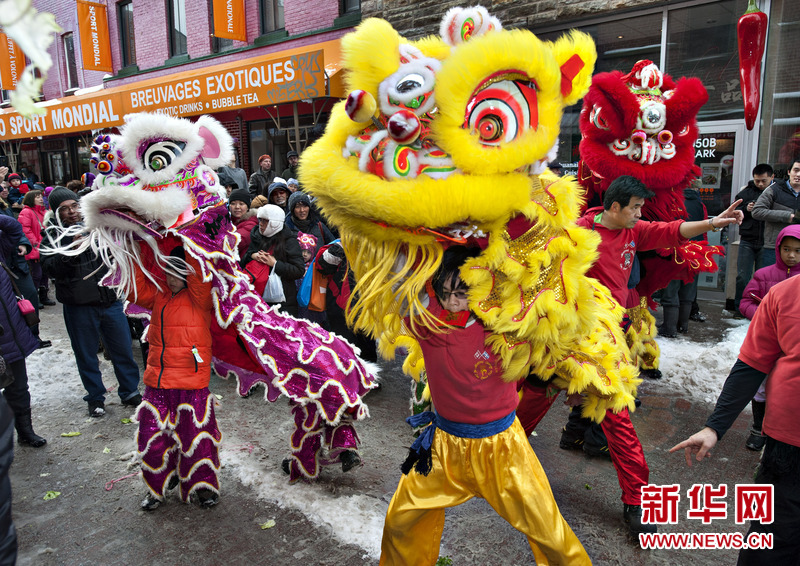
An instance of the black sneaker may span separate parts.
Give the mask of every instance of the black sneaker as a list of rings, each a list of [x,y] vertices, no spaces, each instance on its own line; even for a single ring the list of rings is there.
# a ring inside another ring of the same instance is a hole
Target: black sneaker
[[[209,508],[214,506],[218,503],[219,495],[215,492],[210,489],[203,488],[198,490],[197,492],[198,503],[200,507],[205,508]]]
[[[584,443],[584,435],[582,434],[578,435],[575,433],[568,431],[565,426],[562,430],[562,435],[559,444],[560,449],[568,450],[581,449]]]
[[[106,413],[104,407],[104,401],[90,401],[88,404],[88,412],[90,417],[97,418],[103,417]]]
[[[175,489],[178,485],[179,483],[179,479],[177,475],[178,474],[173,474],[170,478],[169,482],[168,483],[167,490],[171,490]]]
[[[142,509],[148,511],[152,511],[156,509],[160,506],[161,502],[160,500],[150,493],[148,493],[143,500],[140,505]]]
[[[52,342],[49,340],[41,340],[40,338],[39,343],[37,349],[42,349],[47,348],[52,346]]]
[[[750,434],[746,441],[745,447],[750,450],[755,451],[761,451],[764,447],[766,441],[766,437],[762,433],[761,431],[755,429],[751,429]]]
[[[656,533],[658,529],[656,525],[642,523],[642,510],[640,505],[630,505],[624,504],[623,514],[623,518],[626,524],[628,524],[631,535],[632,535],[638,539],[638,534],[643,533]]]
[[[142,394],[137,394],[132,397],[126,400],[122,401],[122,406],[137,407],[142,401]]]
[[[700,311],[695,311],[690,314],[690,320],[698,322],[705,322],[707,319],[706,315]]]
[[[662,372],[658,369],[652,368],[648,369],[640,368],[640,376],[645,377],[651,379],[662,379]]]
[[[583,452],[587,455],[593,457],[602,457],[610,459],[611,457],[609,450],[608,445],[598,446],[585,443],[583,445]]]
[[[357,452],[350,450],[346,450],[341,453],[339,457],[342,465],[342,471],[347,472],[351,470],[355,467],[361,464],[361,459]]]
[[[290,475],[290,468],[291,460],[288,458],[282,460],[281,467],[283,471],[286,475]]]

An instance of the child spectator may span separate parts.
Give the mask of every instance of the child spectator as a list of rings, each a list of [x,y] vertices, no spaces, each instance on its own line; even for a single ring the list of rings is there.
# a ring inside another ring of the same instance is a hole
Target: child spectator
[[[166,287],[160,290],[144,274],[139,266],[136,272],[136,293],[128,297],[130,301],[152,311],[149,332],[150,346],[144,380],[146,386],[142,403],[135,413],[139,424],[136,439],[143,479],[148,491],[140,507],[149,511],[156,509],[164,499],[166,491],[180,485],[182,501],[187,501],[196,492],[199,506],[209,508],[218,502],[219,487],[218,474],[220,463],[218,449],[221,437],[214,414],[214,398],[208,390],[211,367],[212,282],[203,283],[199,264],[195,259],[186,257],[182,246],[177,246],[171,251],[172,265],[176,270],[189,269],[185,279],[165,273]]]
[[[800,273],[800,225],[793,224],[786,227],[781,230],[776,240],[776,263],[757,270],[750,281],[744,289],[740,303],[740,312],[748,319],[752,319],[761,301],[772,286]],[[762,433],[762,428],[766,407],[765,386],[763,382],[751,403],[753,418],[753,426],[745,444],[746,448],[756,451],[762,450],[767,439]]]
[[[487,330],[469,310],[468,289],[460,279],[459,270],[465,261],[476,254],[458,245],[445,251],[441,266],[428,287],[427,309],[442,325],[436,332],[406,319],[406,329],[417,334],[425,362],[428,381],[436,413],[421,413],[415,425],[432,422],[415,443],[403,467],[403,474],[387,511],[381,548],[381,564],[434,564],[438,556],[446,508],[460,504],[474,497],[482,497],[509,523],[527,536],[537,564],[591,564],[587,553],[560,513],[544,472],[515,413],[518,400],[516,384],[502,380],[502,365],[496,354],[486,347]]]
[[[301,250],[306,272],[307,273],[311,263],[315,256],[317,248],[317,239],[314,235],[301,232],[299,232],[297,237]],[[298,305],[298,309],[299,317],[303,318],[324,326],[326,318],[325,313],[311,310],[307,306]],[[297,280],[298,291],[303,281],[303,278]]]
[[[306,270],[308,269],[311,262],[314,257],[317,246],[317,239],[314,235],[300,232],[298,234],[298,241],[300,245],[302,255]]]
[[[14,210],[17,215],[23,206],[22,201],[25,194],[29,191],[29,187],[22,182],[22,178],[18,173],[13,173],[7,176],[7,180],[10,186],[8,200],[13,210]]]

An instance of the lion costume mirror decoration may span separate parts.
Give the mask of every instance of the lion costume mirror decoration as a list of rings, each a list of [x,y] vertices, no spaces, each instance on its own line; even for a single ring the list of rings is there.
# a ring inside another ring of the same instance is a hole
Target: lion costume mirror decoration
[[[222,125],[207,115],[193,122],[163,114],[128,114],[119,135],[99,135],[93,147],[93,162],[101,174],[96,178],[93,191],[80,200],[85,225],[67,229],[87,236],[77,244],[58,251],[77,254],[91,247],[110,269],[103,283],[115,287],[120,298],[136,292],[133,265],[139,265],[156,286],[165,282],[157,275],[175,271],[168,260],[171,249],[180,244],[200,264],[204,281],[212,281],[214,313],[219,327],[214,329],[213,367],[220,376],[236,375],[239,395],[246,396],[259,384],[265,385],[267,400],[274,401],[283,394],[290,399],[296,428],[292,435],[291,479],[318,477],[320,463],[318,454],[324,441],[333,455],[342,448],[336,444],[345,436],[358,441],[351,421],[366,418],[369,412],[361,397],[374,387],[376,368],[358,358],[358,350],[341,338],[308,321],[295,319],[266,304],[253,288],[247,275],[239,268],[237,247],[239,239],[228,214],[224,191],[213,169],[228,163],[233,156],[233,141]]]
[[[481,254],[464,265],[461,277],[469,286],[469,305],[492,333],[486,344],[502,358],[505,380],[521,380],[532,372],[571,392],[585,392],[584,414],[600,420],[608,409],[632,408],[638,377],[630,361],[619,324],[623,313],[604,286],[584,275],[597,256],[598,236],[575,225],[583,193],[573,180],[560,179],[545,169],[554,156],[563,108],[578,101],[589,87],[596,54],[591,37],[575,31],[552,43],[542,41],[526,30],[506,30],[481,7],[449,10],[440,28],[440,36],[407,42],[384,20],[368,19],[341,41],[350,96],[333,109],[324,136],[302,154],[300,177],[332,223],[339,227],[346,254],[357,281],[349,304],[348,321],[378,339],[382,355],[390,358],[399,347],[408,351],[403,370],[419,379],[424,367],[419,345],[404,320],[407,315],[434,330],[436,325],[420,299],[447,246],[457,243],[481,248]]]

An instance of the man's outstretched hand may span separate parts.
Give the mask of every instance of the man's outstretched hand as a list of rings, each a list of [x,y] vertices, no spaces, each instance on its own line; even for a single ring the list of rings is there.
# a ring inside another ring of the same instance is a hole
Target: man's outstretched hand
[[[682,442],[671,448],[668,452],[672,453],[684,448],[686,461],[688,466],[692,466],[692,455],[696,453],[696,460],[699,462],[705,458],[711,456],[710,452],[714,447],[718,440],[716,431],[712,428],[706,427]]]

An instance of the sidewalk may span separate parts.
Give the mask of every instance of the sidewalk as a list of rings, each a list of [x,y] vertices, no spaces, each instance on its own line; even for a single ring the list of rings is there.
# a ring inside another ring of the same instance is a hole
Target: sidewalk
[[[79,382],[56,401],[34,394],[33,409],[35,429],[49,440],[45,449],[17,448],[12,474],[15,522],[19,533],[19,566],[78,564],[184,564],[194,566],[221,564],[330,565],[377,564],[383,515],[396,485],[411,436],[403,418],[407,415],[409,382],[395,362],[384,364],[383,389],[367,396],[371,417],[360,426],[364,466],[343,475],[340,469],[325,469],[315,485],[289,485],[279,466],[286,452],[290,421],[285,400],[269,405],[258,394],[244,400],[235,396],[235,384],[213,377],[210,389],[223,398],[217,413],[223,434],[222,498],[216,507],[205,511],[172,498],[151,514],[138,509],[144,492],[138,476],[119,481],[107,492],[105,482],[133,474],[134,425],[121,422],[133,412],[121,406],[113,394],[107,401],[108,415],[99,421],[87,419]],[[736,550],[640,550],[627,539],[616,475],[610,462],[557,448],[561,429],[569,412],[559,399],[531,438],[563,514],[596,564],[638,564],[719,565],[736,563]],[[643,406],[632,415],[651,470],[651,484],[680,484],[682,493],[679,524],[660,527],[660,532],[745,532],[748,526],[734,524],[732,496],[728,519],[707,525],[686,518],[686,491],[693,483],[727,484],[731,493],[736,483],[750,483],[759,455],[743,448],[751,415],[743,414],[709,459],[688,469],[682,455],[669,455],[667,449],[701,428],[714,405],[671,390],[666,380],[644,382],[639,392]],[[533,564],[532,554],[524,537],[498,517],[483,500],[474,500],[448,512],[440,555],[451,557],[454,566]],[[728,325],[720,319],[721,305],[701,303],[709,321],[690,325],[690,338],[712,343]],[[44,337],[55,338],[53,352],[35,353],[55,359],[69,347],[65,336],[52,336],[62,325],[59,308],[43,310]],[[48,490],[62,492],[55,500],[42,500]],[[78,437],[60,437],[61,432],[81,431]],[[270,518],[276,522],[273,528],[261,528]],[[103,366],[107,385],[115,383]]]

